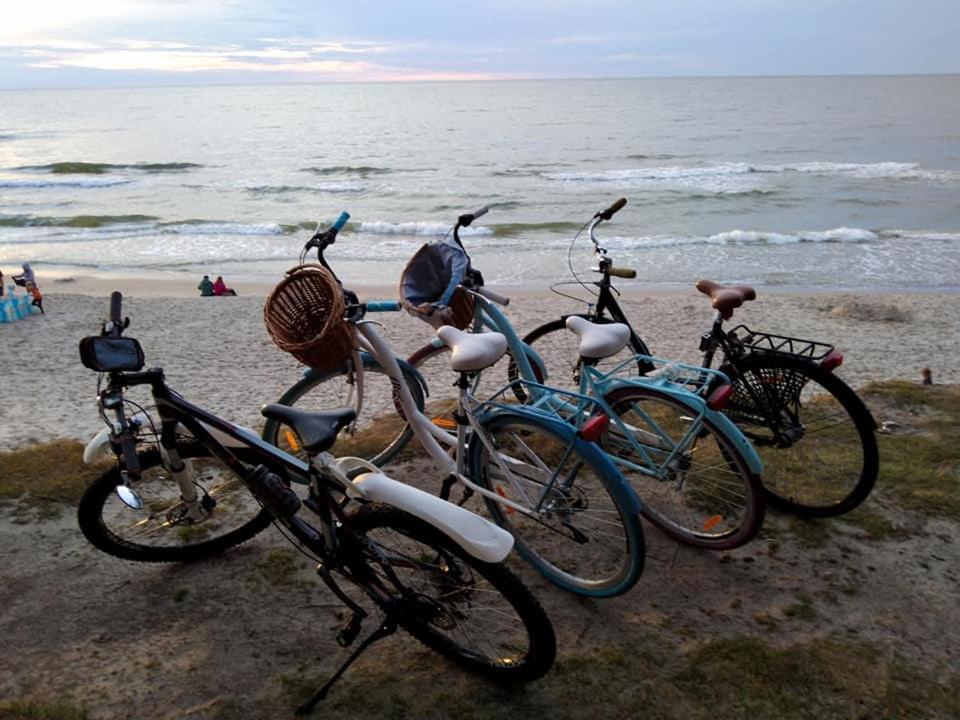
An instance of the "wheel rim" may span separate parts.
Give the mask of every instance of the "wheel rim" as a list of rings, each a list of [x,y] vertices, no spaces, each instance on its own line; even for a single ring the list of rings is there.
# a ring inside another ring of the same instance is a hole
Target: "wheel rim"
[[[520,422],[508,422],[489,429],[498,455],[497,461],[485,446],[479,463],[484,484],[502,497],[529,508],[535,508],[542,499],[538,514],[530,516],[504,505],[491,505],[504,527],[514,534],[521,549],[538,559],[533,563],[546,565],[550,573],[569,583],[583,588],[611,586],[620,582],[631,561],[630,535],[618,506],[608,492],[599,471],[576,455],[569,452],[570,442]]]
[[[424,624],[431,633],[442,637],[449,643],[457,647],[460,654],[494,667],[516,667],[524,662],[530,651],[530,640],[523,620],[515,609],[489,581],[449,551],[439,551],[435,545],[421,541],[395,528],[382,527],[371,530],[366,534],[383,552],[403,586],[405,598],[403,603],[412,621]]]
[[[822,383],[810,375],[787,367],[758,367],[742,370],[735,387],[735,393],[725,413],[735,421],[754,444],[764,464],[763,485],[775,495],[797,505],[812,507],[832,507],[842,503],[856,490],[864,471],[865,461],[862,438],[851,414]]]
[[[707,424],[692,438],[693,418],[688,409],[666,397],[641,393],[623,394],[611,403],[624,428],[612,423],[604,448],[618,461],[619,468],[634,486],[644,505],[644,514],[662,527],[699,540],[718,541],[734,535],[747,523],[753,501],[751,489],[746,483],[747,473],[725,439]]]
[[[191,520],[186,514],[187,509],[180,496],[180,488],[166,469],[161,465],[144,469],[141,479],[131,484],[143,501],[143,507],[138,510],[130,507],[114,492],[110,492],[103,504],[100,519],[107,531],[123,542],[145,547],[162,548],[181,548],[195,545],[224,536],[250,522],[262,509],[240,479],[217,459],[207,457],[184,461],[192,464],[199,499],[207,506],[211,504],[208,498],[216,502],[212,508],[201,511],[199,519]]]

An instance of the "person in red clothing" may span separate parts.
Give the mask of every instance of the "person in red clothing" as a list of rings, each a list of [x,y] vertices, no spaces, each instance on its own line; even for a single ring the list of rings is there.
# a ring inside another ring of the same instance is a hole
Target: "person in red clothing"
[[[213,286],[214,296],[235,296],[236,294],[235,290],[227,287],[224,282],[222,276],[218,276]]]

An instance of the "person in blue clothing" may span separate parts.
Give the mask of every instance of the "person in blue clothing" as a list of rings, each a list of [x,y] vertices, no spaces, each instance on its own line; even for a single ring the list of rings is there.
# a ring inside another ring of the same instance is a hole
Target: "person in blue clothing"
[[[208,275],[204,275],[202,280],[198,287],[199,290],[202,297],[212,297],[215,295],[214,286]]]

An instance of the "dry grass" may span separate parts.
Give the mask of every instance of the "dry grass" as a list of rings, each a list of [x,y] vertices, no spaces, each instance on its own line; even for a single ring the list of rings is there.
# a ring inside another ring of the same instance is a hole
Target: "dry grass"
[[[83,446],[78,442],[70,440],[59,440],[54,442],[33,445],[19,450],[0,453],[0,467],[4,471],[0,484],[0,503],[13,504],[14,512],[25,519],[32,517],[57,517],[65,506],[75,507],[88,486],[105,469],[105,465],[85,466],[82,460]]]

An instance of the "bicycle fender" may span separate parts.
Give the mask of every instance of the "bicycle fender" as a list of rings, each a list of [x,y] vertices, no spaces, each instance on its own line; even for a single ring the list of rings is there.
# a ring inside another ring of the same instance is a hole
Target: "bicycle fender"
[[[508,532],[470,511],[406,484],[394,480],[380,473],[365,473],[353,480],[353,484],[369,500],[388,504],[405,511],[436,527],[447,535],[469,554],[487,563],[498,563],[506,558],[513,546],[514,539]]]
[[[605,466],[607,478],[611,481],[609,489],[617,504],[628,514],[639,514],[642,509],[642,502],[636,492],[617,467],[599,445],[579,437],[572,425],[555,416],[521,407],[516,410],[497,409],[484,414],[479,420],[483,426],[502,416],[527,417],[534,413],[538,422],[551,427],[561,435],[573,439],[575,449],[583,456],[588,456],[599,466]],[[483,444],[477,436],[471,439],[471,449],[475,441],[478,448]]]
[[[424,397],[429,397],[429,390],[426,382],[419,370],[402,358],[396,357],[397,361],[403,374],[408,374],[414,377],[424,393]],[[313,379],[327,375],[330,371],[319,372],[307,366],[302,372],[302,380]],[[361,351],[360,354],[362,362],[365,368],[379,367],[379,364],[375,358],[367,352]],[[282,397],[280,403],[284,402]]]

